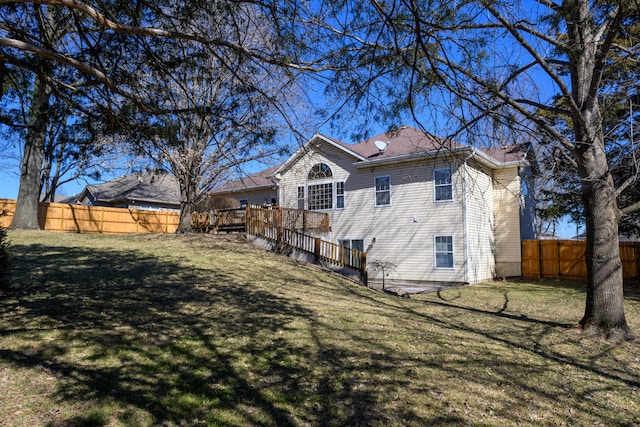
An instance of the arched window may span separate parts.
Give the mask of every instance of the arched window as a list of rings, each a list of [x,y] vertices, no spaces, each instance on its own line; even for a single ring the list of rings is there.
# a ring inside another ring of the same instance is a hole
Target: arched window
[[[308,175],[308,179],[315,179],[328,178],[333,176],[331,168],[327,164],[321,163],[317,163],[319,164],[314,165],[310,171]]]

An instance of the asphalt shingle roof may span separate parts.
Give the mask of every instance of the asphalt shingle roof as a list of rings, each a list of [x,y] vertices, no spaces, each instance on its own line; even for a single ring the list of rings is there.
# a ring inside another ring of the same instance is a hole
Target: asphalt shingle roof
[[[254,188],[265,187],[273,185],[273,176],[280,167],[282,165],[277,165],[262,171],[230,182],[214,189],[212,193],[228,192],[248,188]]]
[[[89,185],[85,188],[94,196],[96,200],[106,202],[112,202],[120,200],[132,200],[162,203],[180,204],[180,199],[179,186],[174,176],[168,174],[149,172],[145,172],[138,174],[131,174],[116,178],[103,184],[97,185]]]
[[[321,135],[325,139],[365,159],[360,160],[360,164],[365,164],[369,161],[381,161],[413,156],[428,153],[445,153],[469,148],[454,141],[434,136],[418,129],[408,126],[402,126],[398,129],[380,134],[354,144],[348,144],[333,138]],[[212,193],[231,192],[243,189],[265,187],[273,184],[273,177],[282,164],[246,177],[233,181],[215,189]],[[477,150],[499,163],[517,162],[525,159],[527,145],[521,144]],[[381,141],[387,144],[384,150],[380,150],[376,145],[376,141]]]

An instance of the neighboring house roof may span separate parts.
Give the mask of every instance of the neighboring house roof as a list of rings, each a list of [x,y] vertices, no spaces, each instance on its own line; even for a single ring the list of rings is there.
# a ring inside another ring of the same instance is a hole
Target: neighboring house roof
[[[236,191],[250,189],[260,189],[274,187],[275,174],[282,165],[277,165],[257,173],[235,180],[214,189],[210,192],[214,194],[229,193]]]
[[[71,204],[75,203],[76,199],[76,196],[75,196],[74,196],[54,195],[54,202],[56,203],[67,204]]]
[[[103,184],[97,185],[87,185],[80,195],[77,199],[80,201],[90,194],[93,199],[98,202],[112,204],[125,201],[132,201],[163,204],[179,205],[180,199],[179,186],[174,176],[164,173],[144,172],[139,174],[131,174],[116,178]]]

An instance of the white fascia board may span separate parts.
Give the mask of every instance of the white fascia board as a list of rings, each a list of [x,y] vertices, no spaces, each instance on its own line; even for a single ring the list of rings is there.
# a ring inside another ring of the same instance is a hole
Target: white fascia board
[[[301,147],[295,152],[275,171],[274,175],[281,173],[288,169],[292,163],[294,163],[298,158],[300,156],[309,151],[309,147],[315,140],[320,140],[362,161],[366,161],[366,158],[355,152],[333,141],[327,137],[319,133],[316,133]]]
[[[493,169],[504,168],[516,166],[524,166],[528,164],[525,160],[519,160],[507,162],[500,162],[481,151],[473,147],[463,147],[452,150],[437,150],[415,154],[405,155],[382,159],[367,161],[359,161],[352,164],[357,168],[363,168],[382,165],[388,165],[414,161],[438,156],[451,155],[467,154],[468,158],[473,158],[482,164]]]
[[[501,162],[481,151],[471,146],[472,153],[472,157],[481,163],[489,167],[496,169],[502,168],[506,168],[518,166],[525,166],[529,164],[526,159],[510,161],[506,162]]]
[[[453,150],[435,150],[427,152],[423,152],[386,158],[367,161],[368,160],[352,163],[357,168],[364,168],[373,166],[397,164],[399,163],[410,162],[422,159],[461,153],[468,152],[468,148],[464,147]]]

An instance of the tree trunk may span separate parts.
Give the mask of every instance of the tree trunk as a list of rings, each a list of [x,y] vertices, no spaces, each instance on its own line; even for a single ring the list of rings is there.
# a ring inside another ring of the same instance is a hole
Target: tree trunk
[[[614,183],[608,166],[598,94],[604,59],[599,49],[603,42],[592,24],[590,2],[586,0],[575,0],[566,2],[569,44],[572,48],[570,66],[572,95],[574,105],[573,126],[576,140],[574,153],[582,183],[582,191],[586,228],[587,299],[584,315],[580,322],[584,332],[599,335],[616,342],[635,339],[626,322],[624,307],[623,276],[618,237],[618,224],[620,217]]]
[[[580,324],[585,333],[604,336],[609,340],[616,342],[634,339],[625,317],[623,290],[623,273],[619,250],[618,231],[619,214],[612,177],[607,170],[606,174],[595,177],[583,176],[583,197],[586,222],[586,249],[585,256],[587,264],[587,294],[585,312]],[[597,170],[592,159],[583,159],[581,163],[584,165],[583,170]]]
[[[43,78],[35,76],[34,90],[29,113],[29,122],[25,142],[23,157],[21,163],[21,172],[19,189],[15,212],[10,229],[39,229],[38,214],[38,206],[40,195],[44,145],[49,117],[49,105],[50,91]]]
[[[176,231],[177,234],[188,233],[192,232],[191,223],[191,214],[193,210],[194,200],[196,193],[196,187],[193,183],[189,182],[188,177],[178,177],[180,184],[180,219],[178,227]]]

